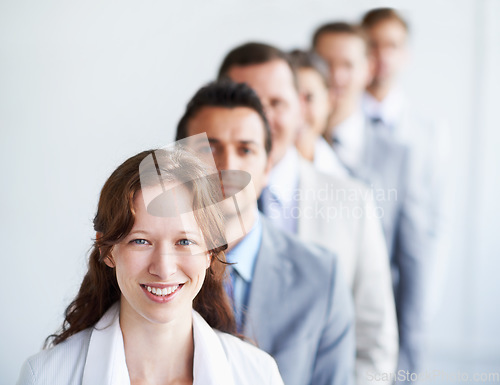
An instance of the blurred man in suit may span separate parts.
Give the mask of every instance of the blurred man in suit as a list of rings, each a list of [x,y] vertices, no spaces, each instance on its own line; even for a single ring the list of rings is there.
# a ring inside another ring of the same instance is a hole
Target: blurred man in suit
[[[327,137],[339,157],[354,176],[363,180],[374,188],[378,206],[383,210],[382,222],[390,255],[400,339],[399,369],[415,371],[420,367],[428,303],[428,286],[426,278],[432,271],[432,247],[433,239],[429,227],[425,197],[421,192],[423,186],[419,186],[420,181],[413,171],[411,155],[407,146],[392,139],[385,131],[371,124],[370,120],[365,117],[361,109],[361,99],[365,88],[370,82],[370,65],[364,33],[359,27],[340,22],[324,25],[317,30],[313,38],[313,46],[316,52],[328,62],[330,69],[332,93],[334,101],[331,119],[331,125]]]
[[[412,163],[421,175],[425,185],[431,209],[433,232],[441,236],[445,228],[445,211],[444,196],[446,189],[447,177],[445,167],[446,160],[449,156],[449,143],[446,126],[426,117],[413,106],[399,86],[399,76],[406,66],[409,57],[408,38],[409,27],[407,23],[397,11],[391,8],[378,8],[370,11],[363,16],[362,25],[368,40],[369,54],[373,64],[373,76],[362,99],[362,104],[365,114],[393,138],[406,144],[412,148],[411,154],[414,158]]]
[[[376,8],[366,13],[362,19],[362,25],[368,40],[369,54],[373,64],[373,77],[367,88],[362,100],[363,109],[366,115],[392,138],[408,145],[411,149],[413,173],[419,175],[420,186],[411,186],[412,190],[420,188],[420,193],[427,201],[429,224],[429,231],[434,233],[436,273],[440,275],[432,281],[444,282],[443,276],[449,256],[449,239],[448,232],[450,220],[452,200],[448,193],[450,189],[450,170],[448,166],[451,152],[448,126],[441,121],[427,117],[409,100],[399,83],[399,77],[406,67],[409,57],[409,27],[407,21],[393,8]],[[441,289],[434,284],[433,313],[439,305]]]
[[[354,363],[354,326],[352,300],[337,263],[337,257],[327,250],[303,243],[273,225],[258,212],[256,200],[243,202],[237,192],[243,187],[238,179],[225,179],[222,175],[233,170],[245,171],[251,175],[257,196],[266,184],[270,169],[269,154],[271,150],[271,137],[269,125],[258,97],[247,85],[225,81],[210,84],[200,89],[188,104],[185,114],[179,122],[176,139],[193,138],[190,147],[202,157],[213,158],[223,180],[223,190],[226,197],[231,196],[244,207],[237,215],[229,215],[227,226],[228,230],[245,226],[247,234],[229,243],[227,258],[233,265],[228,266],[232,283],[227,289],[233,303],[239,330],[275,358],[285,383],[298,385],[305,384],[352,384]],[[205,132],[209,142],[195,139]]]
[[[270,155],[272,167],[267,187],[263,190],[259,202],[263,212],[273,223],[304,241],[321,245],[335,252],[339,258],[339,266],[353,294],[355,306],[356,326],[356,383],[367,383],[369,373],[380,373],[393,371],[396,367],[398,342],[394,300],[391,292],[389,260],[380,224],[368,189],[350,178],[338,178],[321,173],[310,163],[301,158],[294,146],[295,137],[303,119],[295,75],[286,55],[277,48],[262,43],[249,43],[232,49],[224,59],[219,72],[219,78],[229,78],[237,82],[244,82],[254,89],[264,106],[271,129],[273,141],[273,149]]]

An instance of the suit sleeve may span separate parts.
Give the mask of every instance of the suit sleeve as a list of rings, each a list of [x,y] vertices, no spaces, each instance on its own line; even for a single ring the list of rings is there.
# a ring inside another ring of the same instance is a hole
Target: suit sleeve
[[[357,385],[372,383],[373,378],[383,378],[382,373],[392,373],[396,371],[398,356],[398,332],[394,297],[391,283],[390,264],[386,245],[380,222],[374,205],[371,199],[367,199],[365,203],[365,213],[359,234],[358,244],[360,245],[353,286],[353,291],[356,320],[356,381]]]
[[[425,334],[429,322],[430,312],[430,278],[434,269],[435,259],[436,235],[430,210],[432,201],[425,190],[431,188],[423,183],[422,174],[418,173],[409,151],[401,179],[405,184],[397,227],[392,263],[396,273],[397,279],[395,283],[395,296],[399,329],[400,347],[398,369],[413,372],[418,372],[422,364],[423,346]]]
[[[31,385],[36,384],[35,379],[34,373],[29,361],[30,360],[26,360],[23,365],[21,369],[20,375],[16,385]]]
[[[323,322],[323,329],[316,355],[313,374],[311,377],[311,385],[340,385],[353,384],[355,350],[354,321],[354,316],[352,298],[346,284],[339,273],[337,265],[337,260],[335,257],[331,278],[329,294],[329,302],[325,320]]]

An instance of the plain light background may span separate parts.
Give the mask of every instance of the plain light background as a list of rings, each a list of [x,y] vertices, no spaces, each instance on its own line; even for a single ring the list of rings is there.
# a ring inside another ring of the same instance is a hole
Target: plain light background
[[[386,5],[398,7],[411,23],[412,62],[402,80],[408,94],[427,114],[448,120],[454,157],[449,163],[457,183],[450,197],[455,202],[452,226],[452,251],[436,282],[437,311],[429,342],[428,369],[470,373],[500,370],[500,235],[498,221],[500,210],[500,128],[498,91],[500,87],[500,0],[417,0],[413,1],[265,0],[104,1],[0,0],[0,228],[1,242],[0,299],[0,383],[15,383],[23,360],[40,349],[44,339],[61,325],[64,310],[76,293],[84,273],[93,234],[92,227],[99,191],[109,174],[127,157],[148,148],[172,142],[175,126],[189,98],[201,85],[213,79],[224,54],[236,45],[251,40],[268,42],[286,49],[307,47],[315,27],[324,22],[344,19],[354,22],[371,7]]]

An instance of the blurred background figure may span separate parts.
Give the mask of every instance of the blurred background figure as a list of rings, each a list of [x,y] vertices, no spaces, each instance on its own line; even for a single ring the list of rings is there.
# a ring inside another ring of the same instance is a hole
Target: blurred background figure
[[[332,95],[334,99],[329,128],[326,134],[335,151],[350,173],[372,187],[382,222],[390,258],[394,293],[398,318],[399,336],[399,357],[398,368],[417,373],[421,366],[429,302],[427,277],[432,273],[432,236],[430,232],[425,204],[421,191],[421,181],[413,172],[409,150],[405,145],[391,138],[367,119],[361,109],[361,99],[365,88],[370,82],[370,63],[368,59],[368,49],[364,32],[360,27],[342,22],[337,22],[324,25],[318,28],[313,37],[313,47],[328,63],[330,71]]]
[[[364,106],[369,117],[381,119],[387,125],[397,123],[401,118],[402,109],[404,105],[403,95],[397,87],[399,76],[406,65],[409,57],[408,44],[408,23],[392,8],[378,8],[367,12],[362,19],[362,26],[367,34],[370,54],[373,61],[373,76],[371,82],[368,86]]]
[[[289,53],[292,64],[295,68],[298,86],[303,101],[304,117],[304,124],[298,133],[295,145],[300,155],[305,159],[313,163],[318,170],[328,174],[340,177],[349,176],[347,171],[323,136],[328,126],[331,109],[331,102],[329,94],[329,71],[327,63],[318,55],[311,51],[304,51],[296,49]]]
[[[449,231],[452,200],[449,196],[452,171],[450,167],[450,133],[444,120],[432,119],[424,114],[409,100],[400,83],[401,76],[409,63],[410,56],[409,43],[409,24],[397,10],[390,8],[377,8],[369,11],[362,18],[362,27],[366,33],[372,70],[372,78],[362,99],[363,111],[378,129],[385,132],[387,136],[408,146],[410,150],[412,173],[419,176],[413,179],[419,183],[409,187],[418,191],[421,200],[425,200],[425,215],[429,232],[433,240],[433,259],[435,276],[431,278],[433,285],[433,300],[427,316],[431,318],[439,305],[442,294],[441,286],[450,254]]]

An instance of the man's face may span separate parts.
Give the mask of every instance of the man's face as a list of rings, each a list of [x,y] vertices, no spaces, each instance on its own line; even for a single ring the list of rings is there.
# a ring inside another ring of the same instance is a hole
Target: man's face
[[[407,49],[407,34],[406,30],[402,24],[396,20],[385,20],[378,23],[371,28],[367,30],[369,41],[369,52],[374,65],[374,81],[380,83],[391,81],[398,75],[406,63],[408,54]]]
[[[299,96],[294,84],[293,74],[288,64],[283,60],[275,60],[267,63],[253,65],[232,67],[228,72],[229,78],[238,83],[247,83],[258,95],[264,107],[271,129],[273,147],[270,158],[273,165],[281,160],[289,147],[293,145],[296,136],[303,119]]]
[[[251,109],[246,107],[227,108],[221,107],[204,107],[193,118],[189,120],[187,134],[191,136],[202,133],[206,133],[211,148],[197,148],[195,143],[194,148],[200,156],[213,156],[218,170],[234,170],[247,171],[251,176],[258,197],[266,184],[270,168],[265,148],[265,128],[262,120],[258,113]]]
[[[346,33],[324,33],[319,38],[315,48],[317,53],[328,63],[330,71],[331,92],[334,103],[345,102],[355,102],[361,95],[368,83],[369,77],[369,69],[365,43],[360,37]]]

